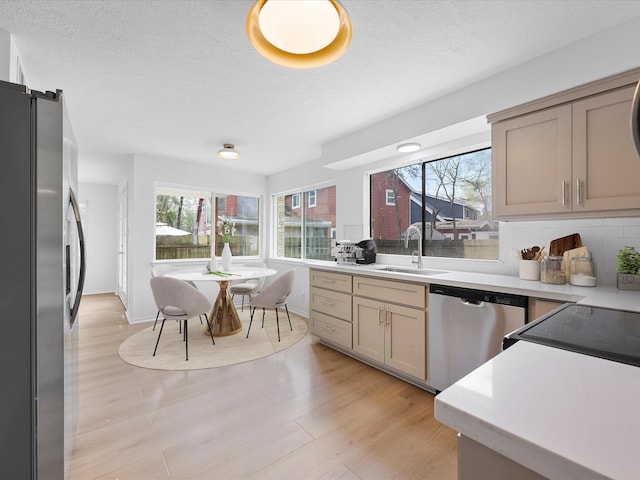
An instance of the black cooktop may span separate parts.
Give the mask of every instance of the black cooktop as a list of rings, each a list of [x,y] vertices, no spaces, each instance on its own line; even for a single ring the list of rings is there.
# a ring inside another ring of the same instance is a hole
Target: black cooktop
[[[605,308],[584,306],[573,304],[567,304],[561,308],[519,329],[506,337],[503,343],[503,348],[507,348],[519,340],[523,340],[632,365],[640,366],[640,313]]]

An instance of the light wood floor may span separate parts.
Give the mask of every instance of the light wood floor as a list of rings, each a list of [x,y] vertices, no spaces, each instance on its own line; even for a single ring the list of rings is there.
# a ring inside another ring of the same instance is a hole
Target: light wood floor
[[[433,395],[379,371],[315,342],[311,334],[287,350],[256,361],[215,369],[171,372],[149,370],[128,365],[116,354],[120,343],[131,334],[149,325],[128,325],[118,299],[113,295],[92,295],[83,297],[79,318],[79,419],[71,469],[71,480],[258,479],[427,479],[442,480],[455,479],[457,474],[455,432],[437,422],[433,415]]]

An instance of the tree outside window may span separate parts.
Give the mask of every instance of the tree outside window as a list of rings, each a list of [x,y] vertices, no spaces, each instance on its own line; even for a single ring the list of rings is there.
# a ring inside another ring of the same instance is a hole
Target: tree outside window
[[[370,208],[371,234],[380,253],[409,254],[417,248],[417,235],[413,234],[409,237],[410,249],[404,249],[404,241],[408,227],[413,224],[419,227],[423,233],[423,249],[425,256],[492,259],[498,258],[498,228],[491,218],[491,149],[486,149],[372,174],[370,178]]]
[[[223,246],[222,237],[218,235],[216,222],[219,216],[226,215],[236,226],[236,232],[230,240],[230,247],[235,256],[259,256],[260,202],[258,197],[220,194],[192,189],[156,186],[156,241],[155,256],[156,260],[201,259],[211,258],[212,250],[220,256]]]

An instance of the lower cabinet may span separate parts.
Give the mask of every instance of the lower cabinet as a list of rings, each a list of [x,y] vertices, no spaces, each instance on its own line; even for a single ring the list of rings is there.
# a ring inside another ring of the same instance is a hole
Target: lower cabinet
[[[516,462],[485,446],[461,434],[458,434],[458,480],[465,480],[487,479],[498,480],[510,480],[514,479],[523,480],[543,480],[546,478]]]
[[[528,321],[533,321],[548,313],[564,304],[565,302],[543,299],[530,297],[529,302],[529,317]]]
[[[424,309],[419,309],[353,296],[353,351],[378,362],[424,381],[426,377],[426,313]]]

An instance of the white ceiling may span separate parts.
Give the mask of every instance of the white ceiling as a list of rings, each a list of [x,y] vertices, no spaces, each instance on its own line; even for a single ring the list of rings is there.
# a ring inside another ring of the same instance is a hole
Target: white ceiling
[[[215,153],[225,142],[234,143],[243,156],[233,166],[256,173],[269,175],[321,157],[322,145],[365,127],[640,15],[640,1],[514,1],[342,0],[352,19],[355,32],[350,50],[335,63],[313,70],[293,70],[270,63],[253,50],[245,35],[245,20],[252,1],[157,0],[51,1],[0,0],[0,28],[12,34],[19,51],[28,85],[35,90],[63,89],[79,146],[81,160],[111,159],[134,154],[146,154],[229,166],[229,162],[215,158]]]

